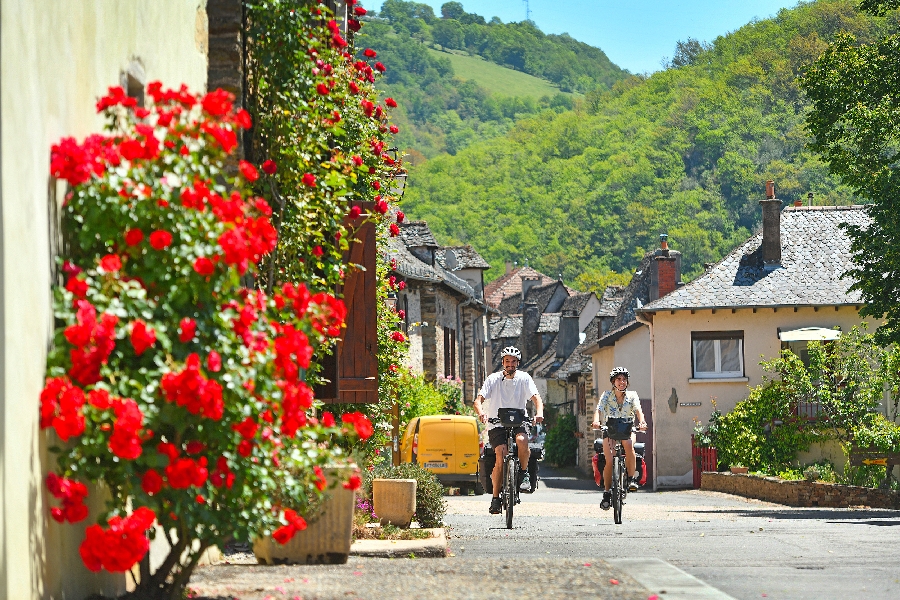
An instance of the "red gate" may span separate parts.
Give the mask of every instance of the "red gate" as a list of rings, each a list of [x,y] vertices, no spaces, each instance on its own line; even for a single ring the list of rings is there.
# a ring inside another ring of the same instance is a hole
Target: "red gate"
[[[698,490],[701,486],[701,475],[703,471],[716,471],[718,467],[717,454],[717,449],[713,447],[699,447],[696,445],[695,436],[691,436],[692,453],[693,475],[693,487]]]

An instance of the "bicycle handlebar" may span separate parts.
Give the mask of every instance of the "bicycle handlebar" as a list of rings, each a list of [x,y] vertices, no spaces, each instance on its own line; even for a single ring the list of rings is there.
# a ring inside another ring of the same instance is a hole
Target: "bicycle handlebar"
[[[498,418],[487,418],[487,422],[496,424],[497,423],[501,423],[501,420]],[[522,424],[534,424],[533,418],[525,418]],[[517,425],[504,426],[507,427],[515,427],[519,425]]]

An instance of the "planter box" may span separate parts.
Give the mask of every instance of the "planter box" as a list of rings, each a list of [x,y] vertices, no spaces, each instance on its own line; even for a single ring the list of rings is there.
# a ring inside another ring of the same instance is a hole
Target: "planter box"
[[[325,474],[330,486],[325,493],[321,510],[308,520],[308,526],[305,530],[297,532],[287,544],[282,545],[269,536],[256,539],[253,544],[253,552],[260,564],[343,564],[347,562],[352,541],[352,533],[355,498],[355,491],[344,488],[342,483],[348,476],[347,469],[326,469]]]
[[[409,527],[416,510],[416,491],[417,481],[413,479],[374,479],[372,488],[374,513],[378,516],[382,524],[389,523],[398,527]]]
[[[750,468],[746,467],[730,467],[730,472],[734,474],[747,474]]]

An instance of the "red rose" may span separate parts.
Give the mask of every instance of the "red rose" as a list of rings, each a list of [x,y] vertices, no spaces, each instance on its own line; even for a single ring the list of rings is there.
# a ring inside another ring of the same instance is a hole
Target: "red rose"
[[[400,230],[396,223],[391,223],[389,229],[391,237],[395,237],[400,234]]]
[[[262,163],[262,168],[265,173],[269,175],[275,174],[277,170],[277,165],[274,160],[269,159]]]
[[[173,237],[170,232],[163,230],[158,230],[151,233],[149,237],[150,246],[157,250],[162,250],[171,245]]]
[[[354,219],[358,218],[361,214],[361,208],[357,205],[353,205],[355,206],[352,206],[348,214],[348,215],[350,219]]]
[[[376,200],[376,209],[380,214],[384,214],[386,213],[388,209],[388,205],[386,201],[382,200],[378,200],[377,202]]]
[[[406,285],[406,282],[404,281],[400,281],[398,285],[398,289],[401,291],[405,289]]]
[[[316,176],[310,173],[305,173],[302,177],[302,183],[309,187],[316,187]]]
[[[389,130],[392,134],[396,134],[399,132],[399,128],[397,126],[393,125],[392,124],[389,128]]]
[[[386,68],[384,64],[380,62],[376,62],[374,66],[374,68],[380,72],[385,72]]]
[[[403,333],[399,331],[395,331],[391,333],[391,338],[393,341],[400,342],[404,342],[407,340],[406,339]]]
[[[182,343],[186,343],[192,340],[195,335],[197,326],[195,321],[188,317],[184,317],[179,324],[179,339]]]
[[[376,190],[380,190],[381,186],[381,184],[379,181],[375,181],[372,183],[372,187]]]
[[[248,129],[252,127],[252,119],[249,113],[244,109],[240,109],[235,116],[235,122],[240,128],[244,129]]]
[[[78,298],[85,298],[89,285],[83,280],[75,276],[70,277],[66,285],[66,289]]]
[[[153,469],[149,469],[144,475],[142,479],[141,487],[147,494],[152,495],[156,494],[162,489],[163,479],[159,473]]]
[[[237,451],[239,455],[245,458],[250,456],[252,452],[253,445],[250,441],[246,440],[242,440],[237,447]]]
[[[215,269],[215,265],[209,258],[205,257],[199,257],[193,262],[193,267],[196,272],[202,276],[209,276],[213,274]]]
[[[219,353],[215,351],[211,351],[207,358],[207,370],[214,372],[220,372],[222,365],[221,357]]]
[[[258,431],[259,425],[253,418],[248,416],[241,422],[232,426],[232,429],[237,432],[246,440],[252,439]]]
[[[335,420],[333,414],[327,411],[322,414],[322,425],[326,427],[333,427],[335,424]]]
[[[345,489],[354,490],[358,490],[361,485],[361,479],[359,475],[353,474],[349,479],[343,486]]]
[[[322,246],[318,245],[313,248],[312,253],[313,255],[317,257],[317,258],[322,256],[324,252],[323,251]]]
[[[105,272],[110,273],[115,272],[121,269],[122,265],[120,257],[115,254],[109,254],[100,259],[99,267]]]
[[[355,8],[354,6],[354,12],[357,16],[361,16],[367,14],[367,13],[366,9],[360,6],[356,6]]]
[[[234,97],[232,94],[220,88],[205,95],[201,102],[204,111],[213,116],[223,116],[231,111]]]
[[[388,107],[395,108],[398,106],[396,101],[391,97],[387,97],[389,98],[385,98],[385,103]]]
[[[317,93],[321,95],[328,95],[329,91],[327,84],[323,83],[320,82],[316,87]]]
[[[154,329],[150,328],[141,320],[137,320],[132,324],[131,341],[136,355],[139,356],[144,353],[147,349],[154,345],[156,341],[156,334]]]
[[[96,388],[88,393],[88,402],[93,406],[101,410],[106,410],[113,404],[109,393],[105,390],[101,388]]]
[[[352,94],[357,94],[360,92],[360,88],[358,86],[355,82],[351,81],[349,84],[349,88]]]
[[[366,48],[364,52],[364,55],[369,58],[373,58],[377,56],[377,52],[370,48]]]
[[[127,245],[132,246],[139,244],[143,239],[144,235],[141,229],[137,228],[127,230],[124,238]]]
[[[239,169],[243,177],[250,183],[255,182],[259,177],[257,169],[249,162],[242,159],[239,163]]]
[[[396,215],[396,219],[397,223],[401,223],[404,221],[405,217],[405,213],[402,211],[397,211]]]

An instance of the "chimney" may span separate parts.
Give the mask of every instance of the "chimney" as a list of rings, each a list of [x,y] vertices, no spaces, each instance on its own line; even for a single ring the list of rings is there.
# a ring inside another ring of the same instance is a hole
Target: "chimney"
[[[762,207],[763,227],[762,252],[764,267],[770,269],[779,267],[781,262],[781,247],[780,224],[782,201],[775,198],[775,187],[773,181],[766,181],[766,199],[759,202]]]
[[[513,265],[511,261],[506,261],[505,264],[505,274],[507,274],[511,273],[513,269]]]
[[[667,234],[660,234],[660,248],[655,251],[650,263],[650,281],[649,298],[651,302],[674,291],[681,281],[681,253],[668,248]]]
[[[523,311],[522,324],[518,347],[522,354],[522,358],[521,363],[523,364],[537,356],[540,350],[540,340],[537,331],[539,327],[541,314],[538,305],[532,301],[525,304]]]
[[[540,276],[535,276],[521,275],[522,289],[522,293],[521,297],[523,302],[526,297],[529,289],[539,284],[541,280]]]
[[[579,317],[577,313],[574,309],[568,309],[562,312],[560,321],[556,351],[556,357],[564,359],[568,357],[579,343],[580,334],[579,327]]]

